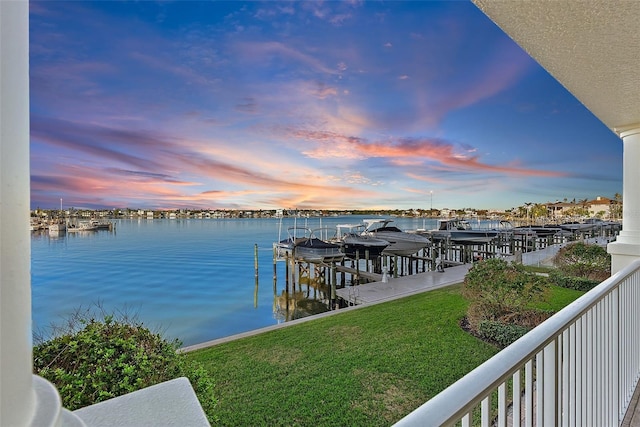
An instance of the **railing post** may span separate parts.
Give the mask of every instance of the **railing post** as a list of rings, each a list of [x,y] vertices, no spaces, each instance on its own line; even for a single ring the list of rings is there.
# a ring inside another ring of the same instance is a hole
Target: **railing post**
[[[534,403],[533,388],[533,364],[531,360],[528,360],[525,365],[525,401],[524,405],[525,415],[525,427],[533,427],[533,422],[534,414],[533,407],[534,409],[533,401]]]
[[[619,361],[620,353],[620,335],[619,331],[620,301],[620,292],[618,288],[613,290],[611,295],[612,299],[612,310],[611,314],[612,328],[611,338],[612,344],[612,371],[613,383],[611,388],[612,394],[612,403],[611,407],[612,411],[612,416],[616,416],[615,420],[618,425],[622,418],[619,414],[620,402],[619,390],[620,388],[620,365]]]
[[[542,393],[542,401],[543,405],[542,410],[542,425],[547,426],[558,426],[558,420],[557,413],[558,403],[557,380],[558,376],[557,357],[557,347],[558,343],[556,338],[543,349],[543,373],[542,373],[544,380],[542,389],[537,391]]]

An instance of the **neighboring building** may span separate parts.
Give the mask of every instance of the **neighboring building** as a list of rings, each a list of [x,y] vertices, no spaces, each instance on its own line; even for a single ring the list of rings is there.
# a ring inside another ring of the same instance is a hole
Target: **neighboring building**
[[[548,216],[553,219],[559,219],[563,217],[570,216],[572,210],[576,207],[575,203],[569,202],[563,202],[558,201],[546,204]]]
[[[587,207],[589,212],[589,216],[594,217],[599,217],[605,219],[615,219],[615,207],[620,203],[615,200],[610,199],[603,197],[599,196],[595,199],[587,202]]]

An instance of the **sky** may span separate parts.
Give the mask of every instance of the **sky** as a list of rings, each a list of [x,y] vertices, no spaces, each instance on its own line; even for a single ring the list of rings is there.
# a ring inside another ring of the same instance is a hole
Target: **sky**
[[[206,209],[463,209],[507,209],[532,203],[612,197],[622,191],[622,141],[470,2],[389,1],[201,2],[30,1],[31,208],[66,208]]]

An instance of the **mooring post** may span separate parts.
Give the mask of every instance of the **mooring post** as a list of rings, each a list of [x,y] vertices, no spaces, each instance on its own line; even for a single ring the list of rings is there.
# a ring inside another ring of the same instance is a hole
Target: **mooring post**
[[[398,256],[396,255],[394,255],[394,278],[397,278],[398,276]]]
[[[275,295],[277,288],[277,249],[274,245],[273,254],[273,289]]]
[[[289,275],[290,277],[289,253],[290,252],[286,251],[285,256],[285,292],[288,293],[289,291],[289,286],[290,280]]]
[[[335,309],[336,299],[336,288],[337,276],[336,265],[335,260],[333,263],[332,261],[331,272],[331,279],[330,284],[331,288],[330,293],[330,301],[331,299],[330,309],[334,310]]]
[[[254,262],[255,276],[257,279],[258,275],[258,245],[256,244],[254,244]]]

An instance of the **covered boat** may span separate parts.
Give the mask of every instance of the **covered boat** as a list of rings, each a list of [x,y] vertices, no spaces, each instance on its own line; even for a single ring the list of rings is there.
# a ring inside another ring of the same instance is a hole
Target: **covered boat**
[[[363,259],[367,258],[372,259],[378,258],[386,248],[390,245],[389,241],[376,237],[370,234],[363,234],[364,228],[364,224],[342,224],[336,226],[337,230],[337,236],[336,241],[341,247],[342,252],[348,257],[352,259]]]
[[[327,263],[336,262],[342,260],[345,255],[341,250],[340,245],[335,243],[323,240],[319,238],[314,234],[314,230],[304,227],[290,227],[288,230],[289,237],[274,244],[274,248],[278,257],[282,258],[288,255],[303,261],[317,263]]]
[[[430,244],[430,240],[424,236],[413,233],[406,232],[390,224],[394,220],[388,219],[364,219],[365,228],[361,235],[370,236],[389,242],[389,246],[384,249],[383,253],[387,254],[403,256],[413,255]]]
[[[466,242],[473,243],[482,243],[487,242],[495,238],[501,233],[511,232],[512,228],[511,224],[501,220],[499,228],[473,229],[469,221],[462,219],[454,218],[452,219],[439,219],[437,228],[429,232],[430,236],[435,240],[444,240],[449,239],[453,241],[464,243]]]

